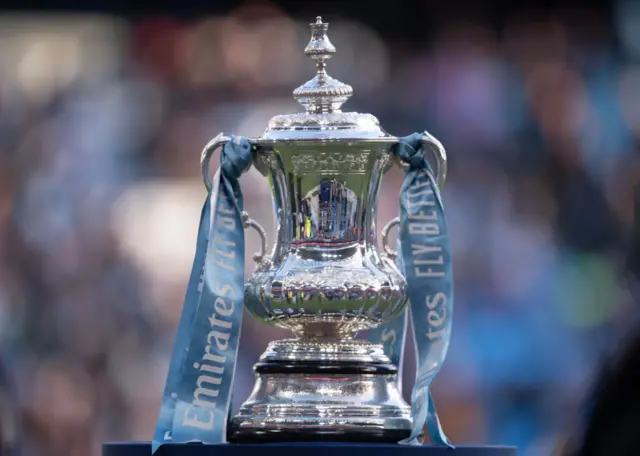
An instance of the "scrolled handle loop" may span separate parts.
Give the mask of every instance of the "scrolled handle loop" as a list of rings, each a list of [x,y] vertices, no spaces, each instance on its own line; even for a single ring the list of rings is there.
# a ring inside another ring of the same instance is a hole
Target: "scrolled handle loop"
[[[223,147],[231,138],[223,135],[223,133],[219,133],[216,137],[211,140],[204,148],[201,155],[201,170],[204,184],[209,193],[213,187],[210,171],[210,161],[212,156],[216,149]]]
[[[267,251],[268,245],[267,237],[266,232],[262,226],[257,222],[255,220],[251,219],[248,213],[243,211],[241,215],[242,219],[243,226],[245,229],[252,228],[257,232],[259,236],[261,241],[261,245],[260,252],[253,255],[253,260],[259,265],[268,261]]]
[[[443,189],[447,175],[447,156],[446,151],[442,144],[434,137],[429,133],[425,131],[422,135],[422,146],[425,151],[430,151],[433,155],[436,161],[437,168],[436,171],[435,182],[439,189]],[[396,163],[406,172],[409,168],[409,164],[401,159],[400,157],[396,157]]]
[[[381,242],[384,252],[389,258],[394,259],[397,257],[397,251],[391,248],[388,243],[388,239],[390,230],[396,226],[400,226],[400,218],[396,217],[388,222],[383,228],[381,234]]]

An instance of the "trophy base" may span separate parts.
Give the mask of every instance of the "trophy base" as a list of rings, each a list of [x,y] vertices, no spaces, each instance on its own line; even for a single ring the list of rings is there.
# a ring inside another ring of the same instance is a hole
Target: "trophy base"
[[[329,443],[325,442],[312,444],[296,443],[257,445],[236,445],[220,444],[216,445],[196,444],[167,444],[160,447],[154,456],[209,456],[213,454],[220,456],[298,456],[303,453],[307,456],[325,456],[328,452],[333,456],[448,456],[517,456],[517,449],[513,447],[497,446],[456,446],[454,451],[447,447],[421,446],[412,446],[392,444],[349,444]],[[151,456],[151,443],[105,443],[103,447],[102,456]]]
[[[254,366],[257,380],[253,393],[229,423],[228,441],[236,443],[299,442],[329,441],[340,442],[384,442],[395,443],[409,436],[412,424],[410,408],[403,399],[398,388],[397,368],[390,364],[379,345],[358,341],[313,342],[291,341],[280,341],[271,344],[259,363]]]

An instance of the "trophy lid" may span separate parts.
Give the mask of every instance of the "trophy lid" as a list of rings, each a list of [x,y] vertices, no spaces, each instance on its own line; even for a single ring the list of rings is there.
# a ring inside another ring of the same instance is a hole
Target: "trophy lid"
[[[277,115],[271,119],[266,130],[261,139],[274,140],[314,140],[361,139],[365,140],[378,139],[392,139],[389,135],[381,129],[378,119],[372,115],[353,112],[342,112],[341,107],[353,94],[353,88],[328,75],[326,70],[327,62],[336,50],[327,36],[328,23],[323,23],[319,15],[314,23],[310,24],[312,36],[304,51],[306,55],[315,61],[317,70],[315,77],[293,91],[294,98],[305,108],[306,112],[293,114]]]

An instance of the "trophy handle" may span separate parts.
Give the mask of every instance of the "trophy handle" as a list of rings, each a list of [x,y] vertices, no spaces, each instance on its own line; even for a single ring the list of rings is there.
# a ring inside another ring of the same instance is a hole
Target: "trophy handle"
[[[386,254],[389,259],[395,260],[397,256],[397,251],[389,246],[388,241],[389,234],[390,230],[397,226],[399,226],[400,222],[400,217],[395,218],[390,220],[383,228],[381,234],[381,242],[383,249],[384,253]]]
[[[445,183],[447,175],[447,157],[446,150],[438,140],[426,131],[422,135],[422,145],[425,151],[430,151],[433,155],[436,161],[437,166],[435,180],[437,186],[442,189]],[[408,163],[404,162],[398,157],[395,162],[406,171],[408,170]]]
[[[222,147],[231,139],[228,137],[223,135],[223,133],[219,133],[216,137],[211,140],[204,148],[201,155],[201,169],[204,185],[209,192],[213,187],[210,171],[210,161],[213,154],[217,149]]]
[[[261,245],[260,252],[253,255],[253,259],[259,267],[267,265],[269,261],[269,258],[266,253],[267,252],[268,244],[266,232],[262,226],[257,222],[255,220],[251,219],[248,213],[243,211],[241,215],[242,215],[242,221],[244,229],[253,228],[257,232],[259,236],[261,241]]]
[[[210,173],[210,161],[213,154],[217,149],[223,147],[223,145],[232,139],[220,133],[207,144],[202,151],[201,160],[201,169],[204,184],[208,191],[212,191],[213,185]],[[266,267],[269,263],[269,258],[266,253],[268,246],[266,231],[260,224],[251,218],[248,213],[243,211],[241,216],[244,229],[253,228],[258,234],[261,241],[261,252],[253,254],[253,259],[258,265],[258,267]]]
[[[421,139],[423,148],[432,153],[436,161],[437,166],[436,170],[435,183],[441,190],[445,183],[447,175],[447,157],[446,150],[438,140],[429,133],[425,131]],[[397,251],[389,246],[388,241],[389,231],[400,224],[400,219],[397,217],[388,222],[383,228],[381,234],[381,241],[383,250],[387,257],[393,260],[397,259]],[[405,172],[409,169],[409,164],[405,162],[398,156],[396,162]]]

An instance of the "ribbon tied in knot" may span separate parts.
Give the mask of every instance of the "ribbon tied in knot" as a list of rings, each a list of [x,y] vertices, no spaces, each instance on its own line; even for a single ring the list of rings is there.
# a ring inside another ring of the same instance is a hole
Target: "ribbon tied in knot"
[[[416,133],[399,139],[394,149],[394,154],[399,157],[405,162],[409,164],[410,170],[415,170],[428,168],[428,163],[425,158],[425,153],[422,140],[423,135],[419,133]]]
[[[237,180],[241,177],[242,173],[246,171],[252,164],[252,145],[247,138],[232,136],[222,149],[221,154],[221,171],[228,179]]]

